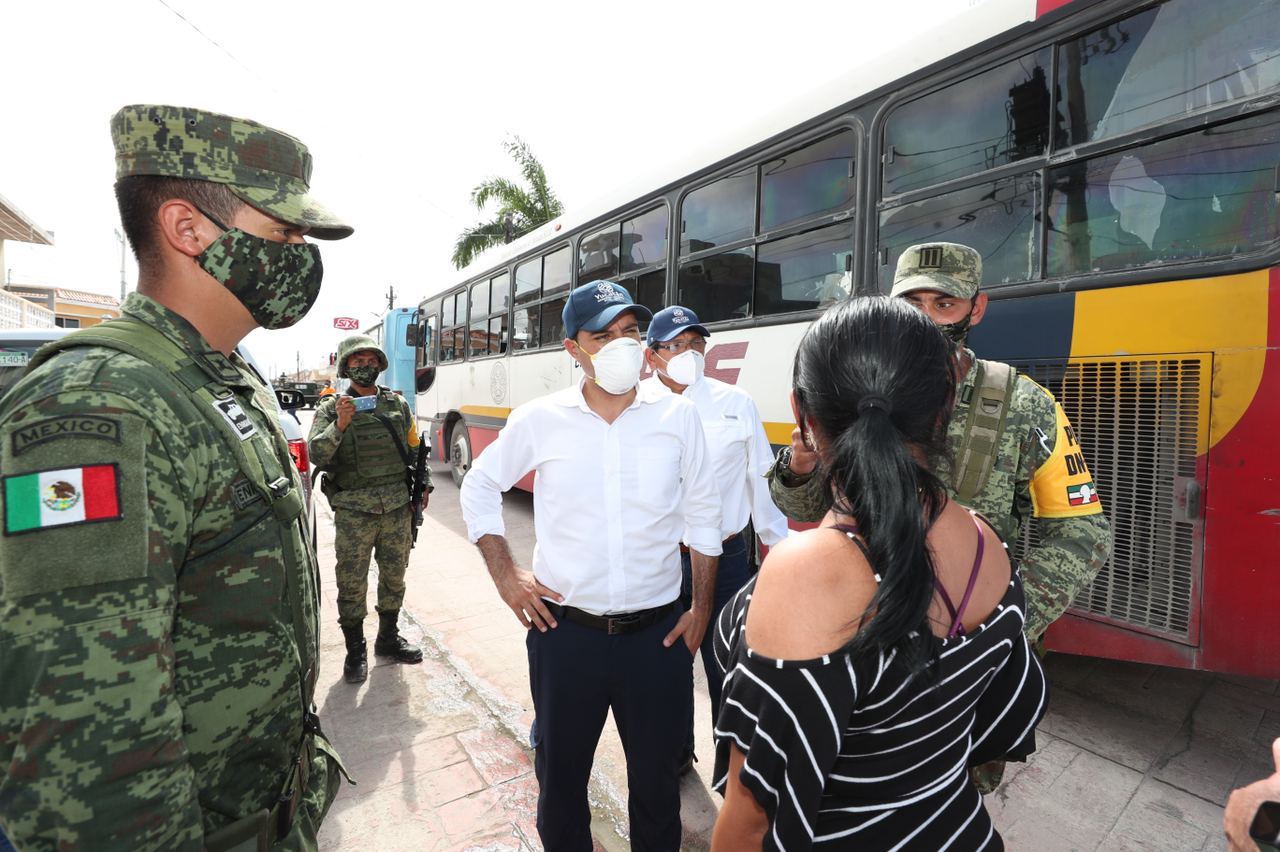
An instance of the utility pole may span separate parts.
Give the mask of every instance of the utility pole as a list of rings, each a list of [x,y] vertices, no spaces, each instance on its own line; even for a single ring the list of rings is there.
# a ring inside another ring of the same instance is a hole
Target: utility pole
[[[388,294],[388,310],[394,310],[394,297],[395,299],[394,285],[389,285]]]
[[[302,380],[302,373],[300,363],[300,351],[296,351],[296,367],[295,378],[298,382]]]
[[[120,271],[120,297],[121,303],[126,299],[126,242],[125,238],[119,229],[114,229],[115,236],[119,242],[121,250]]]

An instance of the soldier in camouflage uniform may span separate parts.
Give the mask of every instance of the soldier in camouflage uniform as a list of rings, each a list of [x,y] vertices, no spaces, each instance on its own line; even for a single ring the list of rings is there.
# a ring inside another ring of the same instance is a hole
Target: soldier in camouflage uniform
[[[376,377],[389,366],[384,352],[368,336],[356,335],[341,341],[337,356],[338,376],[350,378],[351,385],[346,394],[325,396],[318,406],[308,440],[312,463],[325,470],[324,489],[334,511],[336,535],[335,546],[339,617],[347,648],[343,674],[348,683],[359,683],[367,678],[367,649],[363,633],[370,559],[375,552],[378,566],[377,610],[380,624],[374,652],[402,663],[419,663],[423,658],[421,650],[409,644],[398,632],[398,618],[405,591],[405,576],[412,543],[412,513],[405,471],[420,441],[412,414],[403,397],[388,388],[376,386]],[[367,411],[356,411],[355,399],[376,399],[376,407]]]
[[[1111,553],[1111,532],[1074,431],[1063,410],[1049,391],[1006,365],[980,360],[963,345],[969,328],[982,320],[988,297],[980,292],[981,258],[972,248],[950,243],[933,243],[909,247],[898,260],[891,296],[907,298],[927,313],[957,347],[957,395],[947,435],[952,458],[937,462],[956,499],[984,515],[1007,542],[1014,543],[1026,518],[1039,517],[1039,542],[1022,556],[1020,566],[1027,600],[1026,633],[1034,643],[1069,606],[1077,594],[1088,586]],[[798,521],[817,522],[831,507],[833,497],[820,476],[812,475],[817,458],[806,449],[798,426],[791,446],[782,448],[769,474],[771,495],[785,514]],[[974,773],[982,792],[993,790],[1001,779],[1003,764],[987,765]],[[988,376],[1007,376],[1013,392],[991,391]],[[982,456],[989,459],[989,469],[982,471]],[[994,416],[982,418],[984,404]]]
[[[130,106],[112,119],[122,223],[139,262],[138,290],[124,301],[121,318],[68,336],[40,352],[31,371],[0,402],[0,710],[0,827],[18,849],[310,849],[339,784],[339,759],[320,733],[312,702],[318,657],[318,573],[308,538],[299,478],[279,428],[272,393],[233,350],[253,327],[283,328],[305,315],[317,296],[321,274],[318,250],[302,234],[337,240],[352,230],[309,196],[310,155],[299,140],[249,121],[175,106]]]

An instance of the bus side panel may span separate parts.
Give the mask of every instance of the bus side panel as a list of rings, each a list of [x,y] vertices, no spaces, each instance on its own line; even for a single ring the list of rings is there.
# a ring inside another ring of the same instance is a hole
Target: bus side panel
[[[1280,289],[1274,269],[1243,274],[993,302],[986,320],[972,335],[973,348],[985,357],[1011,362],[1056,393],[1080,433],[1116,538],[1113,557],[1093,585],[1079,596],[1073,609],[1048,632],[1047,643],[1052,649],[1134,661],[1274,677],[1280,676],[1280,655],[1258,653],[1275,634],[1270,613],[1277,611],[1276,574],[1268,574],[1280,537],[1276,528],[1280,500],[1273,499],[1280,463],[1264,442],[1277,417],[1280,369],[1274,362],[1280,338]],[[1035,539],[1034,523],[1022,546]]]
[[[1216,440],[1209,456],[1209,488],[1205,496],[1207,532],[1206,558],[1214,566],[1205,575],[1203,604],[1205,611],[1202,653],[1204,667],[1267,678],[1280,678],[1280,519],[1280,454],[1276,448],[1280,408],[1280,269],[1271,269],[1267,315],[1267,344],[1262,380],[1251,403],[1228,433]],[[1215,363],[1215,372],[1232,379],[1232,360],[1247,358],[1251,353],[1222,353]]]

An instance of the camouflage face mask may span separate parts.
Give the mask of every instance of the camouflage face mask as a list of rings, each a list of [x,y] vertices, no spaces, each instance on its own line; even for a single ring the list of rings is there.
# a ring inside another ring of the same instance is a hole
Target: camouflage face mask
[[[319,249],[313,244],[280,243],[255,236],[237,228],[228,228],[208,213],[203,215],[225,232],[195,259],[202,269],[227,287],[245,307],[262,328],[279,329],[294,325],[311,309],[319,294],[323,272]]]
[[[347,371],[349,376],[353,383],[365,387],[373,386],[379,372],[380,372],[377,366],[362,365],[362,366],[349,367]]]
[[[971,319],[972,313],[953,323],[938,325],[937,328],[953,343],[958,347],[964,346],[967,335],[971,327]]]

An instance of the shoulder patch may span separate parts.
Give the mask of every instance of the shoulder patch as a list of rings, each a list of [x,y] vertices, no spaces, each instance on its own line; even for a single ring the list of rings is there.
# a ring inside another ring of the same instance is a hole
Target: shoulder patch
[[[65,440],[24,440],[18,435],[30,426],[10,421],[0,428],[0,593],[7,600],[139,577],[148,573],[148,506],[151,498],[145,460],[150,425],[135,413],[98,411],[84,414],[58,414],[29,422],[33,425],[71,422],[71,432],[52,433]]]
[[[69,437],[76,437],[107,440],[119,444],[121,440],[121,423],[118,418],[88,414],[61,416],[40,420],[15,427],[11,437],[12,444],[11,451],[15,457],[32,448],[47,441]]]
[[[1037,517],[1062,518],[1101,513],[1102,507],[1096,487],[1074,430],[1061,406],[1055,403],[1056,422],[1054,435],[1049,436],[1040,428],[1034,429],[1040,445],[1047,453],[1047,458],[1034,473],[1030,485],[1034,513]]]
[[[226,420],[240,440],[243,441],[257,434],[257,430],[249,416],[243,409],[234,395],[219,399],[215,399],[212,404],[215,409]]]
[[[6,536],[32,532],[51,527],[119,520],[122,516],[120,504],[118,465],[112,463],[38,471],[2,477],[5,511],[3,531]]]

